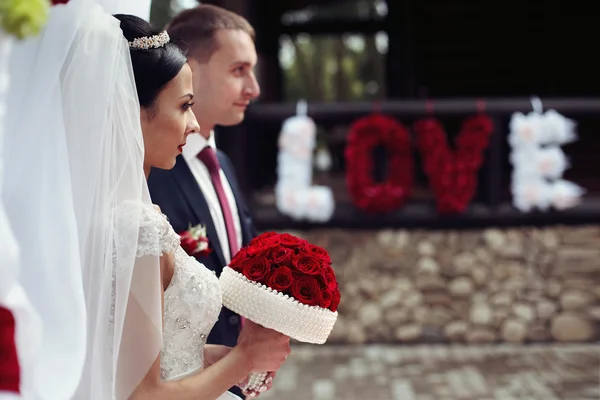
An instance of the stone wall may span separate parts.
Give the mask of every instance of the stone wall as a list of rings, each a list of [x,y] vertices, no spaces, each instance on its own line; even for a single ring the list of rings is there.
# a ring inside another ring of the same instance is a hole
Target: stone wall
[[[330,343],[403,342],[463,342],[472,343],[511,342],[515,343],[553,341],[578,342],[596,341],[599,337],[600,317],[600,227],[553,227],[549,228],[490,229],[473,231],[358,231],[324,230],[296,233],[329,249],[342,290],[339,320],[330,338]]]

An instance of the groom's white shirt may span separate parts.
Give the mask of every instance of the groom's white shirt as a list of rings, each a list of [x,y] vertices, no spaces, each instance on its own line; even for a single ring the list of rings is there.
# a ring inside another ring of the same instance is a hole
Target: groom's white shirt
[[[214,137],[214,131],[211,132],[208,140],[199,134],[192,134],[187,137],[186,145],[183,148],[182,155],[198,184],[207,202],[212,219],[215,224],[216,229],[225,260],[227,264],[231,261],[231,257],[226,227],[222,211],[218,197],[211,180],[210,175],[204,163],[197,158],[197,155],[204,147],[209,146],[216,150],[216,145]],[[242,234],[238,211],[234,196],[227,178],[221,169],[220,174],[224,189],[233,217],[237,240],[241,247],[242,239]]]

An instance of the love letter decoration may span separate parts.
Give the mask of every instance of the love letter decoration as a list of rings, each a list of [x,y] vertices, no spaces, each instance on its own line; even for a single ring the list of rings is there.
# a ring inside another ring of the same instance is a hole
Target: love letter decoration
[[[352,199],[357,207],[370,214],[390,212],[402,206],[410,195],[413,184],[413,158],[409,132],[403,125],[392,118],[381,114],[372,114],[356,121],[350,129],[345,153],[346,167],[346,183]],[[383,146],[388,153],[387,178],[384,182],[375,182],[373,175],[374,166],[373,157],[373,150],[379,146]]]
[[[569,168],[569,161],[561,146],[578,139],[575,122],[553,110],[542,112],[540,104],[537,109],[527,114],[517,112],[512,115],[508,140],[511,148],[510,161],[513,166],[511,186],[514,207],[523,212],[530,212],[534,210],[547,211],[551,209],[561,211],[579,205],[585,192],[584,188],[563,178],[564,171]]]
[[[452,214],[464,212],[475,194],[478,182],[477,173],[483,162],[483,154],[489,143],[489,139],[493,130],[493,125],[489,117],[483,114],[479,114],[468,118],[464,121],[460,132],[455,141],[454,151],[449,147],[445,130],[439,121],[434,118],[426,118],[415,123],[414,130],[416,134],[417,146],[421,154],[424,164],[424,169],[436,198],[437,207],[439,214]]]

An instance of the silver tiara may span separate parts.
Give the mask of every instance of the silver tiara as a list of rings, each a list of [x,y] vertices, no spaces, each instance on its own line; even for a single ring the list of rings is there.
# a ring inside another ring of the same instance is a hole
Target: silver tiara
[[[170,41],[170,37],[166,31],[164,31],[159,34],[153,36],[141,37],[135,39],[131,42],[129,42],[129,47],[137,49],[144,49],[157,48],[165,46]]]

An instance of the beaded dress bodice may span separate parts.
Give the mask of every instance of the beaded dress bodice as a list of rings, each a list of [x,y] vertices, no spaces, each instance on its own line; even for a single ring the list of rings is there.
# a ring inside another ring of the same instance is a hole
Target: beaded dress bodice
[[[159,241],[162,252],[172,252],[174,256],[174,274],[171,281],[164,294],[164,316],[163,343],[161,353],[161,377],[165,380],[179,379],[192,374],[202,369],[204,364],[204,358],[203,351],[207,336],[216,322],[220,313],[222,302],[221,292],[218,279],[213,271],[206,268],[193,257],[188,255],[179,245],[180,240],[165,216],[156,209],[149,207],[143,212],[144,226],[151,226],[150,232],[159,232]]]

